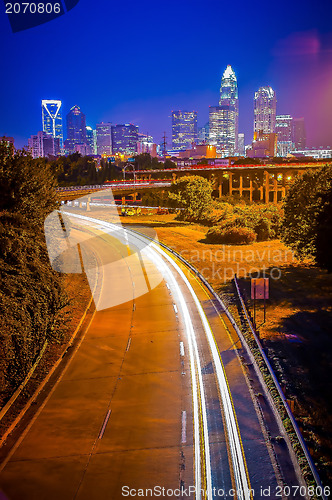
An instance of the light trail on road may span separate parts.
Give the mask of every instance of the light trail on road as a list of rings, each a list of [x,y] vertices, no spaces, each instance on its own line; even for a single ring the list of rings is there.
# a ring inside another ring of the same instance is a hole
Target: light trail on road
[[[212,500],[212,481],[209,438],[207,420],[206,401],[202,376],[202,370],[194,328],[186,302],[182,292],[173,274],[159,255],[150,246],[150,241],[143,239],[147,244],[145,248],[141,250],[156,266],[168,283],[173,296],[179,306],[185,326],[189,349],[189,356],[191,373],[192,389],[194,421],[194,445],[195,467],[195,494],[196,500],[202,500],[202,491],[206,500]],[[113,232],[115,226],[118,231],[118,226],[82,216],[67,213],[67,215],[77,218],[90,221],[102,227],[103,230],[107,230],[108,226]],[[125,233],[125,240],[127,244],[131,243],[134,244],[133,239],[143,240],[135,234],[123,229]]]
[[[192,384],[194,420],[194,442],[196,499],[201,500],[203,491],[204,497],[208,500],[212,499],[212,480],[209,435],[207,420],[206,401],[202,373],[201,363],[194,329],[184,296],[176,279],[169,265],[175,270],[185,284],[193,299],[202,322],[212,357],[221,398],[226,424],[226,429],[237,496],[238,499],[250,500],[252,497],[249,479],[240,434],[229,388],[219,351],[210,326],[200,302],[192,286],[181,268],[168,253],[146,237],[130,230],[122,228],[125,234],[125,238],[129,240],[132,245],[140,247],[142,242],[147,246],[141,250],[156,266],[168,282],[181,312],[185,325],[188,342]],[[119,230],[119,226],[114,224],[81,215],[64,212],[69,216],[95,224],[105,232]],[[139,240],[140,245],[136,245]]]

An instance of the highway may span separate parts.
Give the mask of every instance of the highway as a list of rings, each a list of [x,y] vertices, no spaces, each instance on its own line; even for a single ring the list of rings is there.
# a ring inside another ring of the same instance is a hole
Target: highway
[[[238,354],[238,346],[211,297],[194,275],[156,242],[107,222],[76,214],[69,214],[72,221],[72,237],[80,242],[83,266],[94,293],[96,309],[86,329],[82,343],[43,405],[0,465],[0,484],[6,499],[117,499],[136,496],[149,496],[151,490],[156,498],[162,490],[168,498],[190,498],[198,500],[218,498],[261,499],[261,490],[268,487],[274,491],[281,483],[281,479]]]

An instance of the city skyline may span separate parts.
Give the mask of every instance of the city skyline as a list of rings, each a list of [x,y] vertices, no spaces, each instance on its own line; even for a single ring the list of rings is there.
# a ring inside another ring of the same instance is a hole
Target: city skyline
[[[209,144],[215,146],[217,154],[224,156],[240,155],[245,156],[244,151],[245,137],[238,129],[239,106],[238,99],[237,78],[231,66],[227,65],[221,79],[219,106],[209,106],[209,121],[202,127],[197,128],[197,112],[185,110],[172,111],[171,136],[171,142],[168,142],[168,150],[180,150],[190,149],[193,144]],[[259,88],[254,94],[253,140],[260,133],[279,133],[278,141],[288,143],[278,146],[278,156],[286,156],[290,151],[306,148],[306,137],[304,119],[293,117],[289,115],[277,115],[277,100],[275,91],[269,86]],[[83,154],[96,154],[93,144],[93,133],[96,138],[96,150],[98,154],[111,154],[115,152],[125,152],[129,146],[131,153],[135,154],[133,137],[129,141],[132,145],[125,147],[121,137],[120,141],[121,145],[119,151],[116,145],[115,137],[118,129],[127,129],[132,128],[136,130],[135,135],[137,140],[139,127],[133,124],[115,124],[111,122],[103,123],[97,123],[94,130],[86,124],[86,118],[79,105],[71,106],[69,113],[66,115],[67,127],[67,137],[65,143],[65,155],[78,150],[76,146],[85,145],[86,149],[79,148],[79,152],[87,151]],[[59,110],[62,105],[62,101],[48,101],[42,100],[42,109],[44,109],[44,102],[57,103]],[[286,142],[284,127],[288,119],[289,137]],[[302,123],[303,130],[298,130],[296,135],[294,126],[298,122]],[[91,131],[89,141],[87,135],[87,129]],[[239,151],[238,139],[243,143]],[[300,143],[294,138],[300,134]],[[151,137],[151,144],[158,141]],[[42,115],[43,126],[44,128],[44,110]],[[108,130],[105,137],[105,126]],[[205,130],[203,138],[201,130]],[[250,140],[246,144],[250,148]],[[276,128],[279,120],[278,131]],[[145,135],[140,132],[141,136]]]
[[[306,118],[308,145],[321,146],[331,145],[332,113],[331,83],[332,79],[332,32],[329,21],[332,5],[326,1],[318,1],[313,8],[309,1],[279,2],[277,10],[268,5],[261,9],[255,9],[247,2],[240,2],[235,24],[224,22],[221,29],[219,18],[228,19],[233,13],[232,7],[213,0],[202,6],[186,0],[180,3],[171,0],[166,9],[159,8],[149,0],[143,9],[141,5],[135,4],[114,6],[103,0],[99,4],[99,9],[92,9],[87,0],[81,0],[74,9],[58,19],[24,32],[12,34],[4,11],[0,13],[0,39],[4,48],[3,63],[6,73],[0,84],[0,134],[15,136],[17,145],[23,145],[31,133],[36,133],[40,127],[40,114],[31,110],[38,109],[41,98],[61,99],[65,110],[78,103],[86,114],[88,126],[99,122],[136,123],[142,132],[151,134],[158,143],[165,130],[171,142],[171,109],[195,109],[198,114],[198,126],[207,123],[209,106],[218,104],[220,79],[226,66],[231,64],[237,76],[239,97],[239,132],[245,133],[246,143],[252,141],[253,94],[260,86],[270,86],[276,91],[278,99],[278,113]],[[198,28],[189,33],[179,30],[166,40],[161,34],[168,31],[174,24],[175,15],[179,25],[191,23]],[[80,65],[74,62],[71,46],[80,47],[80,53],[84,55]],[[38,64],[30,64],[30,60],[38,45]],[[109,38],[109,19],[111,15],[112,38]],[[259,42],[253,32],[260,26]],[[139,35],[136,49],[135,42],[139,26]],[[149,63],[142,55],[147,53]]]
[[[227,65],[222,75],[219,100],[219,106],[209,106],[209,121],[204,125],[198,127],[198,117],[196,111],[190,112],[183,110],[171,113],[172,120],[170,126],[168,145],[168,149],[174,149],[174,113],[195,114],[196,126],[195,136],[200,144],[198,130],[203,128],[210,123],[216,121],[215,115],[225,114],[225,107],[231,107],[231,112],[227,114],[226,118],[222,117],[221,122],[231,122],[231,129],[223,126],[222,137],[222,145],[221,149],[217,147],[217,152],[224,152],[230,155],[238,151],[237,144],[239,132],[244,138],[245,144],[250,145],[255,133],[261,129],[265,132],[270,132],[275,129],[275,122],[277,114],[277,103],[276,92],[269,86],[263,86],[254,92],[253,103],[253,134],[247,138],[239,129],[238,123],[239,119],[239,105],[237,79],[231,65]],[[58,136],[68,152],[74,152],[73,144],[83,143],[88,145],[87,153],[91,154],[92,149],[87,142],[86,128],[90,128],[96,134],[98,126],[106,124],[104,122],[96,123],[94,129],[86,124],[86,117],[77,104],[71,107],[66,116],[66,125],[65,127],[62,118],[63,107],[62,100],[42,99],[42,130],[54,137]],[[76,120],[77,124],[82,120],[81,126],[82,131],[76,132],[81,138],[74,140],[70,131],[74,124],[69,125],[68,121]],[[207,136],[206,142],[210,144],[217,144],[213,128],[212,134]],[[119,124],[107,121],[109,127],[124,126]],[[304,117],[290,117],[295,121],[303,121]],[[154,138],[155,143],[161,143],[158,138]],[[283,113],[279,116],[291,116]]]

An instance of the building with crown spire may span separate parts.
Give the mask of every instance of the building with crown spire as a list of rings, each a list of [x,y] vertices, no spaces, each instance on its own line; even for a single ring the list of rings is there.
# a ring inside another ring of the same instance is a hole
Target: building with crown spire
[[[254,103],[254,132],[258,132],[261,131],[265,134],[270,133],[275,133],[276,117],[276,103],[277,103],[275,91],[269,86],[259,87],[259,91],[255,92]]]
[[[229,64],[223,74],[221,81],[219,106],[210,106],[209,115],[209,141],[211,145],[215,145],[217,153],[224,157],[237,154],[238,146],[238,92],[236,75]]]

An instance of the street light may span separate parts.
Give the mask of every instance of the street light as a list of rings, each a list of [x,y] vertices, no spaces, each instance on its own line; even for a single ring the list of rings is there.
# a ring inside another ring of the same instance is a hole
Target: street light
[[[126,168],[131,167],[133,168],[134,183],[134,185],[136,180],[135,177],[135,165],[133,164],[128,163],[124,168],[123,166],[123,179],[125,182],[125,174]]]

